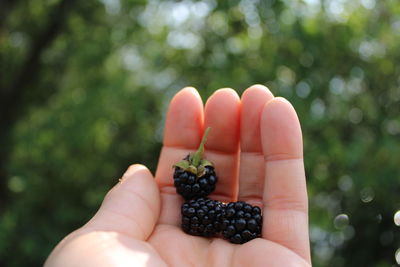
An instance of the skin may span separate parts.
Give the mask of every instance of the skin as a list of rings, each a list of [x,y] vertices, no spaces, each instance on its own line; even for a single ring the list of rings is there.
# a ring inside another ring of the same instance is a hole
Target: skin
[[[308,227],[308,205],[304,167],[301,128],[295,110],[287,100],[275,96],[263,85],[254,85],[247,89],[240,98],[233,89],[218,89],[207,101],[205,108],[196,89],[188,87],[177,93],[170,103],[165,126],[163,145],[155,178],[144,165],[131,165],[117,185],[108,192],[99,210],[88,223],[62,240],[53,251],[45,263],[45,267],[80,266],[254,266],[311,266]],[[262,237],[241,245],[232,244],[220,238],[206,238],[187,235],[180,228],[180,207],[183,201],[176,193],[173,184],[173,164],[197,149],[204,131],[207,127],[212,127],[205,146],[205,157],[214,163],[219,179],[216,190],[209,197],[223,202],[242,200],[261,207],[264,216]]]

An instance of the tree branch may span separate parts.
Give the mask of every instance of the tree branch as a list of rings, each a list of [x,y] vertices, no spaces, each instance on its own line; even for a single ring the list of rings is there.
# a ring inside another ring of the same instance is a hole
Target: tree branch
[[[4,204],[4,202],[7,198],[7,173],[6,166],[9,153],[11,149],[10,138],[12,127],[18,118],[23,114],[27,106],[23,103],[26,95],[33,94],[29,91],[35,88],[32,85],[34,80],[40,73],[40,59],[43,53],[51,44],[59,34],[61,32],[69,11],[75,0],[61,0],[59,4],[50,12],[47,27],[38,36],[33,43],[25,60],[21,65],[22,67],[15,77],[10,86],[4,85],[0,90],[0,203]]]

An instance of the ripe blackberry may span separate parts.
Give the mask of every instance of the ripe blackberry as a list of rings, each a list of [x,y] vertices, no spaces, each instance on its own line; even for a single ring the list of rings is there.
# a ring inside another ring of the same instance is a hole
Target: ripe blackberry
[[[181,208],[182,222],[182,229],[187,233],[193,235],[199,236],[210,237],[214,236],[221,231],[222,226],[221,223],[224,217],[225,210],[221,202],[212,200],[207,198],[198,198],[187,201],[183,204]]]
[[[215,187],[218,180],[213,165],[210,161],[203,159],[204,147],[206,140],[207,135],[210,129],[209,127],[205,132],[201,143],[198,150],[194,154],[190,154],[181,161],[174,165],[175,169],[174,174],[174,184],[176,188],[176,192],[181,195],[187,200],[201,197],[205,197],[215,190]]]
[[[240,244],[247,242],[255,238],[260,236],[262,227],[262,219],[261,210],[258,206],[253,206],[244,202],[238,201],[240,202],[233,202],[226,205],[225,212],[225,217],[222,223],[223,227],[222,231],[223,237],[233,243]]]

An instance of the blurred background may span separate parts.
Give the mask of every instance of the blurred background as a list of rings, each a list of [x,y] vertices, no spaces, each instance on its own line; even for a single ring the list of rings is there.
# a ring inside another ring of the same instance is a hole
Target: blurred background
[[[240,95],[250,84],[259,83],[268,86],[274,94],[288,98],[296,108],[302,124],[305,141],[305,159],[310,199],[310,232],[314,266],[397,266],[400,261],[400,154],[400,2],[396,0],[302,0],[181,1],[89,0],[1,0],[0,5],[0,266],[41,266],[51,250],[62,237],[83,224],[94,214],[105,194],[130,163],[142,163],[155,170],[160,149],[166,108],[174,93],[188,84],[198,88],[204,100],[215,90],[222,87],[233,87]]]

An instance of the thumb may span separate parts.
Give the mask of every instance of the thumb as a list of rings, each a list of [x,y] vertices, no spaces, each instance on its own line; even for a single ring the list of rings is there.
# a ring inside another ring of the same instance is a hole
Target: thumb
[[[155,225],[158,219],[160,210],[160,195],[158,187],[150,171],[144,165],[131,165],[123,176],[118,184],[108,192],[100,208],[96,214],[83,228],[94,230],[107,231],[114,231],[141,240],[146,240],[152,232]]]

